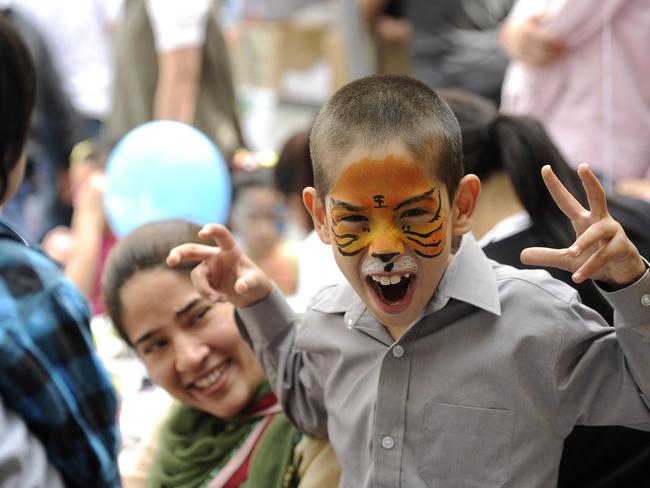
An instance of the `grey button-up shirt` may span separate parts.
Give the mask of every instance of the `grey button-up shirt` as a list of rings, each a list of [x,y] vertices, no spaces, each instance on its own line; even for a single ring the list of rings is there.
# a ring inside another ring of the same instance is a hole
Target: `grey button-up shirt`
[[[467,235],[420,319],[395,342],[347,284],[329,287],[314,298],[299,329],[294,328],[294,315],[278,292],[252,307],[238,310],[240,330],[250,340],[285,411],[301,430],[316,436],[328,436],[342,466],[341,487],[408,487],[483,488],[504,486],[533,488],[555,486],[564,438],[576,424],[606,425],[618,424],[650,430],[650,274],[621,291],[604,294],[616,311],[616,328],[609,327],[600,316],[580,303],[576,290],[550,277],[546,272],[520,270],[489,261],[472,237]]]

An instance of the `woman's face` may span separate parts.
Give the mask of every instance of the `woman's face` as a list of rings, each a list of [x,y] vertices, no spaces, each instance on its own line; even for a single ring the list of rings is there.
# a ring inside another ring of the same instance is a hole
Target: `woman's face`
[[[260,364],[250,347],[241,339],[235,324],[232,305],[228,303],[212,303],[200,296],[193,286],[188,275],[160,268],[155,268],[137,272],[120,290],[125,332],[144,363],[152,380],[182,402],[220,417],[228,417],[239,413],[251,399],[264,377]]]
[[[243,188],[234,205],[233,216],[233,229],[242,240],[245,247],[252,257],[257,259],[265,257],[274,250],[282,236],[282,226],[284,222],[285,212],[280,195],[273,188],[259,187]]]

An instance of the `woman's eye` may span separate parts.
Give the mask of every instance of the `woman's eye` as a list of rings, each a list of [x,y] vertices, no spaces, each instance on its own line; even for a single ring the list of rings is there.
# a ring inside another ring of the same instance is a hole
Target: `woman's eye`
[[[190,322],[190,326],[198,324],[201,322],[212,308],[212,306],[208,306],[204,308],[203,308],[195,315],[191,318]]]
[[[168,343],[166,339],[158,339],[160,340],[155,340],[147,344],[144,348],[144,354],[150,354],[161,351],[162,350],[166,347]]]

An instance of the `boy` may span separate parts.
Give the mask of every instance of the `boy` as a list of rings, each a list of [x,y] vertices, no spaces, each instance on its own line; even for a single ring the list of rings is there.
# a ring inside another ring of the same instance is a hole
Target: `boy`
[[[592,277],[619,291],[605,293],[618,313],[616,333],[596,313],[580,304],[575,291],[538,271],[521,271],[489,261],[468,232],[480,186],[475,175],[462,176],[459,126],[447,106],[426,86],[410,78],[389,76],[360,79],[340,89],[320,112],[310,136],[316,188],[306,188],[303,197],[321,239],[332,246],[336,261],[349,283],[324,289],[312,301],[298,332],[293,326],[293,315],[269,280],[242,253],[224,226],[206,226],[199,235],[219,241],[219,250],[188,244],[171,251],[168,265],[191,259],[203,260],[192,276],[197,287],[215,300],[228,299],[237,306],[241,332],[251,341],[287,414],[304,432],[329,437],[342,467],[341,487],[499,486],[544,487],[555,485],[563,440],[575,423],[650,425],[650,412],[644,398],[650,397],[650,277],[643,259],[607,211],[603,189],[585,165],[578,170],[591,204],[590,212],[580,207],[548,169],[542,174],[556,202],[572,221],[579,238],[569,250],[527,249],[522,256],[529,263],[572,269],[576,282]]]

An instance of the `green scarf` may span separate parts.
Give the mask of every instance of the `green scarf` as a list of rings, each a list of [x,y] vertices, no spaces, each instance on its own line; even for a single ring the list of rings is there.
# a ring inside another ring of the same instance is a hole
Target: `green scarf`
[[[245,413],[229,418],[219,418],[183,404],[176,406],[161,433],[160,444],[150,476],[149,486],[157,488],[196,488],[208,483],[229,460],[232,454],[246,439],[260,419],[259,417],[246,418]],[[278,413],[270,423],[255,449],[249,465],[248,478],[242,486],[276,488],[291,486],[294,475],[292,466],[294,447],[300,439],[300,434],[296,428],[291,425],[283,413]],[[269,385],[265,382],[258,389],[250,403],[242,412],[246,412],[271,391]]]

